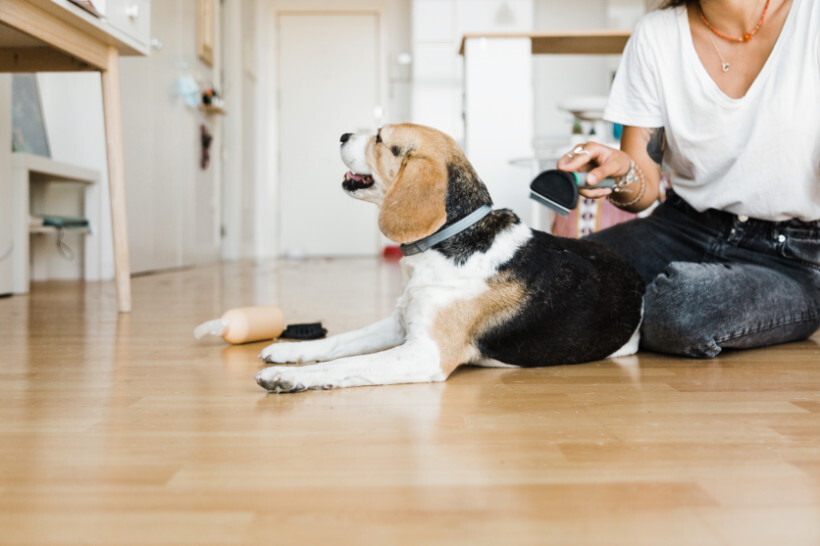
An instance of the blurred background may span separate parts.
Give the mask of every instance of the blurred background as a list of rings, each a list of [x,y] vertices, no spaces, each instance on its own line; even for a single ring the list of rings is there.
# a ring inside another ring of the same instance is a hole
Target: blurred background
[[[137,0],[150,25],[142,39],[150,42],[150,55],[121,58],[129,241],[132,274],[159,271],[227,260],[379,255],[388,243],[377,231],[375,206],[348,198],[339,188],[346,169],[338,156],[338,139],[343,132],[371,131],[386,123],[413,122],[432,126],[453,136],[462,146],[493,194],[496,205],[513,208],[524,220],[541,228],[545,222],[528,198],[528,183],[539,169],[548,168],[573,142],[595,139],[617,145],[617,129],[598,121],[622,49],[606,54],[584,52],[584,35],[593,43],[602,32],[626,38],[639,17],[653,7],[643,0],[161,0]],[[49,244],[32,244],[34,280],[70,278],[111,279],[113,271],[100,79],[98,73],[0,74],[0,120],[12,126],[14,151],[28,151],[99,172],[101,183],[93,185],[84,210],[71,210],[77,199],[56,193],[43,197],[53,209],[87,215],[92,228],[83,241],[66,240],[80,256],[69,261]],[[583,38],[553,51],[533,53],[534,36],[568,33]],[[91,244],[100,251],[93,261],[84,260],[81,253]],[[29,109],[15,122],[9,112]]]

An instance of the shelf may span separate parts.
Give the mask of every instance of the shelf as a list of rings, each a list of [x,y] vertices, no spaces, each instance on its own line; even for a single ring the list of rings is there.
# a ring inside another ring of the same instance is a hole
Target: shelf
[[[29,234],[36,235],[56,234],[59,231],[57,227],[51,226],[33,226],[29,228]],[[66,232],[86,234],[91,234],[90,229],[86,227],[67,227],[62,229]]]
[[[99,182],[100,176],[98,171],[54,160],[50,158],[44,157],[22,152],[12,152],[12,167],[25,170],[39,181],[38,176],[50,182],[65,182],[89,185]]]
[[[465,55],[465,42],[469,39],[530,38],[532,54],[621,54],[631,34],[631,31],[607,30],[592,30],[590,31],[576,31],[545,33],[500,33],[464,34],[458,54]]]
[[[223,108],[218,106],[201,104],[198,107],[199,110],[207,114],[216,115],[226,115],[227,111]]]

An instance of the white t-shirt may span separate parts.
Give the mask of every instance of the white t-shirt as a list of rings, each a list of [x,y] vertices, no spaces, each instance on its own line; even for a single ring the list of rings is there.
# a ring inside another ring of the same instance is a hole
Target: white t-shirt
[[[744,97],[735,99],[724,94],[708,74],[694,48],[686,8],[680,7],[650,12],[640,20],[625,49],[604,116],[607,120],[625,125],[643,127],[664,127],[667,143],[664,161],[672,172],[672,185],[677,194],[699,211],[712,208],[760,219],[779,221],[795,218],[805,221],[820,220],[820,0],[794,0],[778,40],[763,68]]]

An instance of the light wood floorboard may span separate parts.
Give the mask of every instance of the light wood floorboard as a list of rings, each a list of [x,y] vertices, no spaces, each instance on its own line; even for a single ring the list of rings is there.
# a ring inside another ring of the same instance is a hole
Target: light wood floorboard
[[[223,264],[133,279],[133,313],[117,314],[115,283],[34,283],[31,294],[0,300],[0,544],[309,544],[810,545],[820,545],[820,333],[808,341],[753,351],[727,353],[713,360],[689,360],[642,353],[637,357],[572,366],[525,370],[464,368],[445,383],[361,388],[267,396],[252,379],[261,366],[256,356],[265,343],[229,347],[219,339],[194,341],[192,328],[234,306],[277,303],[289,323],[321,321],[335,334],[387,316],[400,290],[401,276],[396,263],[352,259]]]

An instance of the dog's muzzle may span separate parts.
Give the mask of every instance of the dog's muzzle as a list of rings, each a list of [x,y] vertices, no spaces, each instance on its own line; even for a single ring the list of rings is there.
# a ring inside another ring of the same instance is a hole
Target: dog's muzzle
[[[374,181],[369,171],[365,158],[365,151],[367,144],[368,136],[346,133],[340,137],[341,147],[341,155],[344,162],[351,170],[344,174],[343,189],[348,192],[354,192],[358,190],[367,189],[374,185]]]
[[[358,174],[348,171],[344,176],[344,180],[342,184],[344,190],[350,192],[371,187],[375,183],[371,175],[364,175]]]

